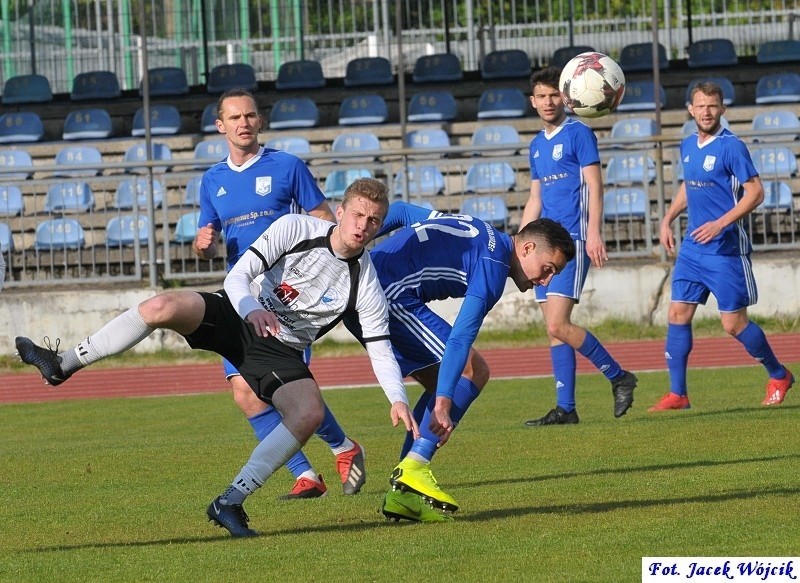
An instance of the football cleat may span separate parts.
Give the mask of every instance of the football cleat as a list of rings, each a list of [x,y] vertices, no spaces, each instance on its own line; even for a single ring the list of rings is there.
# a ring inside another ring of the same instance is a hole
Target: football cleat
[[[354,447],[346,452],[336,455],[336,460],[337,470],[341,477],[343,492],[346,495],[353,495],[358,493],[366,481],[365,452],[363,448],[357,442],[353,441]]]
[[[558,406],[557,406],[542,417],[537,419],[532,419],[525,422],[526,426],[530,427],[550,425],[569,424],[575,424],[579,423],[579,418],[576,410],[568,412]]]
[[[391,490],[385,496],[381,511],[387,520],[398,522],[403,519],[418,522],[453,522],[453,517],[440,513],[431,508],[419,495],[411,492],[403,492]]]
[[[327,488],[324,482],[322,475],[320,474],[317,481],[304,477],[298,478],[289,494],[281,496],[280,499],[285,500],[306,499],[322,497],[327,495]]]
[[[683,396],[670,392],[661,398],[657,404],[648,408],[648,412],[656,412],[670,410],[682,410],[691,408],[688,396],[684,395]]]
[[[638,382],[638,378],[633,373],[623,370],[621,376],[611,381],[612,391],[614,398],[614,416],[618,418],[624,415],[634,402],[634,398],[633,394]]]
[[[770,378],[766,387],[766,396],[761,404],[766,406],[777,405],[782,403],[788,391],[793,385],[795,380],[793,374],[785,367],[783,367],[786,374],[784,379],[776,379]]]
[[[24,337],[16,337],[15,342],[17,354],[24,363],[32,365],[36,367],[44,378],[50,385],[55,386],[59,385],[68,379],[71,375],[63,372],[61,365],[61,358],[56,354],[61,340],[56,340],[55,349],[51,346],[49,337],[45,337],[46,348],[36,345],[31,339]]]
[[[219,496],[207,507],[207,513],[209,520],[228,530],[232,537],[240,538],[245,537],[254,537],[260,534],[248,527],[249,518],[245,512],[242,505],[236,504],[222,504]]]
[[[446,511],[455,512],[460,507],[455,499],[439,487],[430,469],[430,464],[421,462],[407,458],[405,458],[394,468],[389,481],[393,488],[402,492],[412,492],[420,496],[433,507]]]

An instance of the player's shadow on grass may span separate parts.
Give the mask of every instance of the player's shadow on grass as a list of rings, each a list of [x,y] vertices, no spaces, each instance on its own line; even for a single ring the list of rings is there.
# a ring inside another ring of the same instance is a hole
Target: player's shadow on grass
[[[776,415],[780,415],[782,411],[795,411],[800,409],[800,405],[784,405],[779,406],[767,407],[760,405],[755,405],[748,407],[741,407],[702,411],[697,411],[693,409],[683,412],[669,412],[652,414],[632,420],[632,422],[647,422],[662,421],[670,419],[675,420],[683,420],[701,417],[708,417],[728,414],[755,413],[767,413]]]

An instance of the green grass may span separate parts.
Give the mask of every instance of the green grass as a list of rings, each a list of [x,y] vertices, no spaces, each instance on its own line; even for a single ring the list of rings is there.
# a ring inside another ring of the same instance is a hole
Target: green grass
[[[389,425],[387,406],[379,389],[326,391],[326,400],[350,433],[366,445],[369,478],[361,494],[345,498],[338,488],[331,454],[316,437],[305,450],[333,487],[327,498],[293,502],[276,500],[291,487],[291,476],[283,469],[245,503],[253,527],[265,534],[257,539],[234,540],[205,521],[205,507],[239,470],[254,445],[250,430],[227,394],[0,406],[0,525],[0,580],[5,581],[467,581],[608,582],[639,581],[641,556],[790,556],[796,554],[800,531],[796,518],[799,507],[800,397],[793,390],[779,409],[760,408],[765,375],[761,367],[690,371],[692,410],[655,415],[645,413],[667,385],[666,373],[641,374],[634,407],[623,419],[614,420],[608,383],[597,374],[579,377],[579,426],[526,429],[521,421],[545,413],[553,404],[551,380],[492,381],[433,464],[441,485],[463,505],[451,524],[387,524],[377,512],[403,436]]]

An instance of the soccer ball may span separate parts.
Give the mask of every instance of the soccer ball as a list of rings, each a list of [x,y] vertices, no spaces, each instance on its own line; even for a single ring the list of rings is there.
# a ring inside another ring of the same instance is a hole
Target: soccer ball
[[[595,52],[585,52],[576,56],[565,65],[560,76],[559,87],[566,107],[579,116],[591,118],[601,117],[612,113],[623,99],[625,88],[625,77],[619,65],[607,55]]]

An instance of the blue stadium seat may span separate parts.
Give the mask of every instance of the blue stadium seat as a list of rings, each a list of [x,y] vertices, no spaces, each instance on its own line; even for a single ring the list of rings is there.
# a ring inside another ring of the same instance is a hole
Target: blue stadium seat
[[[681,130],[681,136],[685,137],[694,133],[697,131],[697,126],[695,121],[692,117],[683,123]],[[729,128],[730,126],[729,122],[725,116],[721,116],[720,120],[721,124],[724,128]]]
[[[151,105],[149,111],[151,135],[174,135],[180,133],[181,127],[181,119],[179,111],[175,106],[162,104],[158,105]],[[143,108],[139,108],[134,115],[133,126],[131,135],[135,137],[141,137],[145,135],[145,116]]]
[[[10,228],[6,223],[0,223],[0,253],[8,253],[14,250],[14,246],[13,239]],[[8,264],[8,261],[5,262]]]
[[[327,199],[342,199],[346,188],[354,181],[359,178],[373,178],[373,173],[367,169],[350,169],[348,170],[336,170],[329,173],[326,178],[323,190],[324,194]]]
[[[24,210],[24,199],[21,191],[17,186],[11,185],[4,185],[0,184],[0,215],[5,216],[19,216],[23,214]]]
[[[507,225],[509,216],[506,202],[502,196],[473,196],[465,199],[459,212],[482,220],[490,224],[496,228],[504,229]]]
[[[800,40],[794,40],[784,39],[786,40],[768,41],[763,43],[758,50],[756,59],[758,64],[772,63],[793,62],[800,61]]]
[[[178,243],[191,243],[194,239],[198,229],[199,211],[193,211],[180,216],[176,224],[173,240]]]
[[[724,38],[713,38],[693,42],[688,49],[688,68],[702,68],[738,65],[738,58],[735,48],[731,40]]]
[[[137,244],[144,245],[148,244],[149,220],[145,214],[140,214],[136,216],[129,214],[112,217],[106,224],[106,247],[112,247],[133,246]]]
[[[501,192],[512,190],[516,185],[516,176],[514,170],[508,163],[502,162],[494,162],[490,163],[476,163],[471,165],[467,171],[465,182],[466,182],[466,192]]]
[[[527,78],[531,76],[531,63],[530,59],[525,51],[518,49],[510,49],[506,50],[499,50],[488,53],[483,60],[480,71],[482,79],[487,80],[513,78],[518,78],[522,77]]]
[[[652,42],[645,42],[626,45],[622,48],[618,62],[624,73],[646,71],[652,71],[653,49]],[[658,46],[658,65],[660,70],[665,70],[668,66],[668,60],[665,47],[659,43]]]
[[[649,206],[649,201],[645,191],[638,188],[612,188],[604,193],[604,220],[609,222],[633,219],[644,219],[647,215],[647,210]]]
[[[516,154],[521,148],[521,140],[517,131],[513,126],[507,125],[485,125],[476,129],[473,133],[471,139],[471,143],[475,148],[478,155],[493,156],[511,156]],[[483,148],[497,146],[499,145],[508,145],[513,147],[507,150],[488,150],[484,151]]]
[[[800,102],[800,75],[793,72],[786,72],[784,73],[770,74],[762,76],[758,80],[756,88],[755,99],[756,104],[793,103]]]
[[[790,110],[777,110],[773,111],[763,111],[756,114],[752,121],[752,130],[760,133],[753,137],[754,141],[762,142],[771,141],[777,141],[796,140],[800,134],[800,120],[796,114]],[[775,131],[779,131],[783,132],[787,130],[798,130],[798,133],[783,133],[776,135],[771,135]]]
[[[319,111],[315,103],[311,98],[304,97],[298,98],[286,98],[278,100],[273,106],[270,113],[269,128],[274,129],[305,128],[317,126],[319,119]]]
[[[454,53],[441,53],[440,54],[424,55],[419,57],[415,63],[412,75],[413,83],[451,82],[460,81],[463,79],[463,73],[459,59]]]
[[[449,121],[455,119],[457,115],[457,105],[455,99],[451,93],[447,91],[427,91],[413,95],[408,106],[407,117],[408,122],[443,121]]]
[[[39,103],[49,102],[53,100],[52,90],[49,82],[47,78],[41,75],[35,74],[28,74],[10,77],[5,82],[2,97],[2,104],[7,105],[16,104]]]
[[[647,184],[654,181],[656,176],[655,161],[649,156],[645,157],[642,153],[632,153],[630,154],[617,154],[611,157],[607,164],[605,172],[605,184],[621,185],[642,184]]]
[[[95,204],[94,196],[91,188],[87,182],[60,182],[51,185],[48,189],[45,201],[44,208],[45,212],[52,213],[82,213],[87,212],[93,209]]]
[[[135,162],[140,163],[147,162],[147,156],[146,145],[143,143],[131,145],[126,151],[123,158],[123,162]],[[169,146],[163,143],[151,142],[151,161],[163,161],[167,162],[172,161],[173,157]],[[147,166],[137,166],[125,168],[126,173],[141,174],[147,172]],[[170,165],[153,166],[153,172],[165,172],[169,170]]]
[[[236,63],[234,64],[224,64],[213,67],[209,74],[206,88],[209,93],[215,94],[222,93],[227,90],[236,88],[240,88],[255,92],[257,88],[257,82],[254,69],[251,65],[242,63]]]
[[[179,96],[188,94],[190,90],[186,74],[182,68],[178,67],[159,67],[148,69],[148,76],[149,94],[151,97],[172,96]],[[140,81],[139,94],[143,95],[144,86]]]
[[[115,194],[114,207],[123,210],[129,210],[133,208],[135,202],[140,209],[145,209],[147,205],[147,199],[149,186],[147,177],[124,178],[118,185]],[[153,179],[153,204],[154,208],[158,208],[162,206],[164,199],[164,188],[160,181]]]
[[[790,211],[793,207],[793,197],[791,187],[787,182],[779,181],[765,180],[763,183],[764,192],[765,196],[763,201],[755,210],[762,211],[772,210],[781,212],[784,211]]]
[[[631,142],[624,144],[615,144],[615,146],[621,145],[642,147],[641,139],[655,136],[657,132],[655,121],[648,117],[631,117],[619,119],[612,125],[610,138],[615,139],[638,139],[638,142]]]
[[[651,111],[656,109],[656,97],[654,91],[654,86],[652,80],[645,80],[641,81],[631,81],[627,83],[624,96],[622,101],[617,108],[618,112],[633,111]],[[658,100],[662,109],[666,106],[666,93],[664,87],[660,83]]]
[[[509,88],[493,88],[483,91],[479,99],[477,118],[482,119],[507,118],[522,117],[526,115],[530,106],[529,99],[519,89]]]
[[[113,132],[111,117],[106,110],[99,108],[87,108],[72,111],[66,116],[62,137],[65,140],[96,139],[109,138]]]
[[[751,149],[751,155],[756,169],[763,180],[779,178],[788,178],[797,174],[798,169],[796,157],[791,148],[783,146],[776,146],[774,147],[762,147]]]
[[[201,117],[201,131],[204,133],[218,133],[216,122],[218,118],[217,109],[217,102],[213,102],[204,107]]]
[[[34,248],[38,250],[51,250],[78,249],[84,246],[85,241],[84,230],[78,221],[74,219],[60,217],[45,220],[38,224],[35,231],[34,244]]]
[[[213,139],[200,142],[195,146],[193,158],[201,163],[195,164],[194,168],[199,169],[205,169],[210,167],[217,162],[226,158],[229,154],[229,149],[227,139]]]
[[[119,80],[114,72],[106,70],[93,71],[80,73],[74,77],[70,97],[72,101],[94,100],[115,99],[120,97],[121,93]]]
[[[427,151],[442,156],[441,150],[450,147],[450,142],[448,134],[445,130],[438,128],[425,128],[409,132],[406,136],[406,147],[421,151]]]
[[[406,177],[409,196],[431,196],[436,195],[443,191],[445,186],[444,177],[438,167],[434,166],[408,166]],[[403,183],[404,177],[402,171],[395,176],[393,184],[393,191],[396,196],[403,195]]]
[[[286,135],[288,136],[281,136],[269,139],[264,144],[266,148],[285,151],[298,156],[311,153],[311,147],[309,141],[304,137],[296,135],[292,136]]]
[[[377,94],[364,94],[345,97],[340,106],[338,123],[341,125],[360,125],[385,123],[388,118],[388,108],[385,99],[381,96]]]
[[[184,193],[182,201],[182,204],[186,206],[198,206],[200,202],[200,188],[202,180],[202,175],[195,175],[187,183],[184,189]]]
[[[30,178],[33,173],[33,163],[30,154],[25,150],[0,149],[0,170],[16,170],[13,172],[8,172],[0,173],[0,181],[5,180],[24,180]]]
[[[275,83],[275,89],[280,90],[313,89],[325,87],[326,83],[320,63],[312,60],[298,60],[284,63],[280,65]]]
[[[550,61],[550,65],[561,69],[573,58],[579,54],[586,52],[593,52],[596,50],[592,47],[587,45],[581,45],[577,46],[572,46],[562,47],[555,50]]]
[[[691,93],[695,86],[702,82],[713,82],[721,87],[723,94],[723,104],[726,106],[734,105],[736,102],[736,94],[734,86],[730,79],[726,77],[705,77],[692,80],[687,87],[685,97],[685,102],[687,105],[690,103]]]
[[[378,138],[375,134],[368,132],[360,132],[356,133],[346,133],[337,135],[332,144],[330,153],[345,154],[361,152],[378,152],[381,148],[380,142]],[[376,160],[377,154],[358,157],[332,158],[332,162],[358,163]]]
[[[394,76],[392,72],[392,66],[389,60],[384,57],[365,57],[354,59],[347,63],[345,74],[344,83],[345,87],[351,87],[381,85],[386,85],[394,83]]]
[[[8,113],[0,115],[0,144],[13,143],[24,143],[40,141],[44,133],[43,125],[38,114],[31,112],[19,112],[15,113]]]
[[[61,177],[96,176],[102,173],[103,158],[100,152],[95,146],[79,146],[66,146],[59,150],[55,159],[55,164],[62,167],[55,171],[54,176]],[[72,168],[75,166],[82,166],[89,165],[89,168]]]

